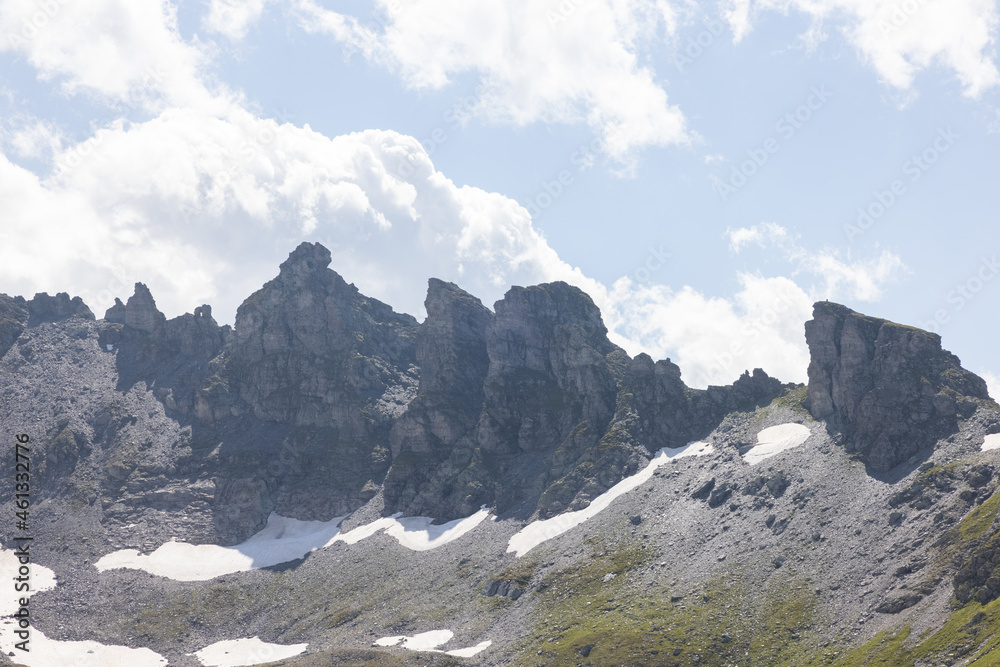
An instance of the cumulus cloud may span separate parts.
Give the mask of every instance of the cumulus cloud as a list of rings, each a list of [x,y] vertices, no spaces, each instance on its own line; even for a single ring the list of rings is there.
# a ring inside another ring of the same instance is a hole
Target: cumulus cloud
[[[43,179],[6,159],[0,165],[8,238],[0,250],[5,289],[25,293],[75,288],[97,311],[109,306],[114,296],[127,297],[135,280],[147,281],[164,311],[176,315],[205,302],[213,303],[221,319],[231,321],[237,304],[275,273],[277,265],[302,238],[324,242],[334,253],[334,268],[375,296],[411,313],[420,314],[428,276],[455,281],[489,300],[499,298],[511,283],[528,284],[561,278],[595,287],[558,257],[534,228],[526,211],[510,198],[471,187],[459,187],[435,169],[418,140],[389,131],[371,131],[330,138],[314,131],[259,118],[236,108],[223,118],[188,109],[169,109],[147,123],[112,123],[83,143],[68,146],[56,154],[53,174]]]
[[[366,21],[322,7],[313,0],[298,0],[296,6],[300,24],[307,31],[328,34],[347,48],[398,73],[409,86],[418,89],[439,89],[461,74],[472,73],[482,78],[482,92],[474,112],[489,120],[522,125],[539,121],[559,123],[586,122],[603,142],[605,153],[623,162],[637,149],[687,142],[689,137],[685,119],[678,107],[671,105],[653,70],[640,63],[640,52],[656,38],[675,33],[677,18],[673,7],[663,0],[589,0],[582,2],[559,0],[486,0],[474,3],[451,0],[377,1],[379,19]]]
[[[632,354],[645,351],[655,358],[670,356],[681,367],[686,384],[697,388],[732,383],[743,371],[760,367],[784,381],[805,382],[808,362],[802,323],[810,317],[813,299],[790,279],[782,277],[767,278],[742,272],[738,277],[740,289],[732,298],[709,297],[688,286],[676,290],[660,285],[636,284],[626,277],[618,280],[606,294],[601,292],[606,320],[616,342]]]
[[[4,0],[0,6],[0,50],[23,56],[35,68],[40,79],[58,81],[66,94],[90,94],[103,101],[132,108],[158,109],[167,104],[201,107],[218,103],[202,84],[200,76],[206,58],[200,49],[182,39],[177,30],[176,6],[168,0],[92,0],[85,3],[57,0],[41,3],[34,0]]]
[[[335,269],[366,292],[401,310],[421,315],[427,277],[434,276],[457,282],[490,305],[512,285],[564,280],[585,289],[601,308],[614,340],[633,354],[646,350],[658,358],[672,354],[693,386],[731,382],[745,369],[762,367],[785,380],[804,380],[807,360],[801,326],[814,296],[787,278],[740,274],[740,289],[731,299],[707,296],[692,288],[641,284],[624,277],[608,288],[562,260],[535,228],[527,212],[511,198],[467,186],[458,187],[436,168],[416,139],[388,131],[370,131],[330,138],[308,129],[259,118],[239,109],[222,118],[187,109],[171,109],[144,123],[112,124],[84,143],[68,146],[56,155],[56,170],[44,180],[5,159],[0,164],[0,195],[7,204],[8,238],[0,247],[0,274],[6,291],[17,293],[74,289],[100,314],[116,296],[127,297],[135,280],[149,284],[162,310],[172,316],[210,302],[220,320],[231,322],[239,302],[275,274],[277,265],[301,239],[320,240],[333,251]]]
[[[824,27],[831,24],[836,26],[884,82],[900,90],[910,89],[917,73],[936,65],[952,70],[964,87],[967,96],[977,97],[1000,82],[1000,75],[994,62],[993,44],[998,24],[997,4],[990,0],[728,0],[723,10],[738,43],[748,34],[757,15],[765,11],[799,11],[812,17],[812,24],[802,39],[812,47],[825,37]]]
[[[534,226],[529,213],[509,197],[472,187],[459,187],[436,168],[418,140],[395,132],[372,130],[330,138],[310,129],[257,117],[224,91],[208,89],[203,82],[204,53],[178,35],[173,5],[162,0],[95,0],[82,15],[76,5],[58,2],[43,26],[2,46],[25,56],[42,77],[60,85],[65,94],[89,94],[117,109],[138,101],[149,117],[106,121],[86,140],[74,144],[44,122],[31,120],[4,134],[4,150],[25,157],[51,156],[52,171],[40,175],[0,154],[0,199],[5,205],[0,280],[8,293],[73,290],[99,314],[117,297],[128,297],[135,281],[146,282],[169,317],[209,302],[220,320],[232,322],[238,303],[276,273],[278,264],[303,239],[323,242],[334,254],[333,268],[371,295],[419,317],[428,276],[455,281],[490,305],[512,285],[564,280],[587,291],[601,308],[614,339],[632,354],[673,355],[693,387],[728,382],[757,365],[785,380],[804,380],[807,359],[801,326],[817,293],[842,292],[872,297],[898,268],[890,254],[864,263],[802,249],[792,235],[776,224],[732,231],[728,241],[735,252],[751,244],[777,247],[821,278],[817,286],[801,287],[791,278],[738,274],[739,288],[731,297],[708,296],[692,288],[636,283],[625,277],[607,287],[561,259]],[[670,7],[663,2],[517,3],[487,2],[446,7],[438,0],[384,6],[388,21],[377,30],[302,0],[297,11],[313,12],[314,26],[396,68],[416,87],[437,87],[457,75],[474,70],[487,82],[479,111],[519,123],[585,118],[607,141],[607,153],[621,158],[639,146],[684,140],[683,117],[669,105],[651,73],[637,63],[637,45],[673,28]],[[216,0],[204,20],[217,31],[238,40],[260,14],[263,3]],[[33,16],[30,2],[0,1],[0,27],[15,30]],[[443,27],[434,25],[434,12],[449,17]]]

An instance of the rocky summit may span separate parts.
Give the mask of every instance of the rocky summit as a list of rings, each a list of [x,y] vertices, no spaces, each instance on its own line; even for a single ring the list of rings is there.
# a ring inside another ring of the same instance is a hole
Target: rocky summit
[[[29,531],[35,582],[30,600],[33,652],[17,648],[15,617],[0,625],[0,661],[34,667],[63,654],[83,665],[434,665],[918,666],[1000,664],[1000,459],[1000,408],[936,335],[820,301],[804,331],[810,354],[807,385],[786,384],[755,368],[728,386],[690,389],[674,362],[630,355],[610,341],[599,310],[588,294],[563,282],[512,288],[490,309],[456,284],[430,279],[423,323],[368,296],[330,269],[331,253],[320,244],[302,243],[281,265],[278,274],[239,306],[234,326],[218,326],[209,305],[167,320],[143,283],[99,319],[78,296],[0,296],[0,435],[11,449],[0,567],[16,570],[15,550]],[[30,443],[30,520],[16,525],[14,450],[19,437]]]

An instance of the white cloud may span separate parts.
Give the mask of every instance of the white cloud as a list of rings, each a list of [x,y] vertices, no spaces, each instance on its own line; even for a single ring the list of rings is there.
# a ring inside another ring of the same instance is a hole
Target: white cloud
[[[738,43],[748,34],[757,15],[766,10],[788,12],[795,9],[812,17],[813,22],[802,40],[812,47],[825,36],[824,25],[834,23],[885,83],[902,90],[910,89],[917,73],[936,65],[952,70],[964,87],[966,95],[975,97],[1000,82],[1000,74],[993,60],[998,14],[995,0],[811,0],[728,0],[723,11]]]
[[[6,160],[0,161],[0,191],[10,237],[0,248],[0,277],[5,291],[30,295],[37,291],[74,290],[100,315],[116,296],[127,298],[135,281],[148,283],[161,309],[173,317],[207,301],[221,321],[231,321],[238,303],[276,273],[277,264],[304,238],[324,242],[334,254],[333,268],[365,292],[404,311],[420,315],[428,276],[455,281],[490,305],[512,285],[564,280],[585,289],[602,309],[613,338],[633,354],[645,349],[658,358],[671,353],[693,386],[733,381],[744,369],[760,366],[785,380],[804,380],[806,363],[802,324],[809,314],[810,296],[788,279],[740,275],[740,291],[731,299],[708,297],[692,289],[636,284],[624,277],[608,288],[561,260],[534,227],[526,211],[510,198],[471,187],[458,187],[436,169],[416,139],[386,131],[372,131],[330,138],[308,129],[261,119],[239,109],[222,118],[191,110],[169,109],[147,123],[111,124],[84,144],[64,148],[56,157],[57,170],[45,180]]]
[[[655,358],[670,356],[682,369],[685,381],[690,386],[702,388],[710,384],[726,384],[735,380],[743,371],[759,367],[784,381],[805,382],[808,361],[803,324],[811,315],[812,298],[791,280],[783,277],[765,278],[750,274],[739,274],[740,290],[731,298],[711,298],[690,287],[675,290],[659,285],[637,285],[628,278],[620,278],[606,296],[605,319],[615,332],[614,340],[632,354],[645,351]]]
[[[588,0],[581,2],[561,0],[485,0],[473,3],[450,0],[416,0],[406,3],[378,0],[382,20],[365,22],[321,7],[313,0],[297,0],[300,25],[308,31],[328,34],[345,46],[399,74],[408,85],[417,89],[439,89],[461,74],[474,73],[482,79],[484,91],[474,111],[488,120],[523,125],[539,121],[559,123],[586,122],[603,141],[605,153],[625,163],[638,148],[688,142],[688,132],[683,114],[669,102],[653,71],[639,63],[641,48],[660,35],[674,34],[677,19],[671,5],[663,0]]]
[[[490,305],[511,285],[564,280],[585,289],[602,309],[613,338],[633,354],[645,350],[657,357],[673,355],[693,387],[728,382],[756,365],[785,380],[804,381],[807,358],[802,327],[815,296],[829,292],[872,298],[899,267],[891,254],[866,263],[841,261],[835,254],[804,251],[781,226],[767,224],[728,234],[734,252],[751,243],[779,247],[801,272],[811,271],[820,285],[803,289],[790,278],[739,274],[739,291],[730,298],[707,296],[690,287],[637,284],[623,277],[608,288],[562,260],[535,228],[528,213],[511,198],[472,187],[459,187],[438,171],[417,139],[389,131],[369,131],[330,138],[310,129],[256,117],[223,92],[209,90],[202,84],[203,53],[178,35],[173,6],[161,0],[93,0],[85,17],[75,5],[62,4],[32,38],[6,46],[26,56],[42,77],[58,79],[68,93],[88,92],[112,104],[141,102],[151,119],[105,123],[87,140],[71,146],[43,122],[4,139],[16,154],[53,154],[53,172],[42,178],[0,154],[0,201],[4,201],[4,241],[0,246],[0,278],[5,292],[24,294],[70,290],[82,296],[100,317],[116,296],[127,298],[135,281],[148,283],[162,310],[171,317],[208,302],[220,320],[231,322],[238,303],[276,273],[278,263],[303,239],[322,241],[334,254],[333,267],[366,293],[419,316],[429,276],[455,281]],[[416,87],[435,87],[462,73],[475,72],[488,84],[477,111],[516,123],[585,120],[608,141],[607,153],[623,159],[640,146],[684,140],[684,119],[667,101],[651,72],[638,64],[637,47],[657,34],[673,32],[672,13],[663,1],[591,0],[550,25],[545,13],[561,6],[493,1],[444,7],[443,0],[417,0],[404,8],[386,4],[387,24],[374,30],[303,0],[297,7],[317,20],[313,26],[389,64]],[[210,7],[205,25],[238,40],[257,17],[263,4],[232,1]],[[0,0],[0,28],[18,27],[34,5],[21,0]],[[74,21],[93,29],[75,32]]]
[[[850,262],[841,260],[837,252],[825,250],[820,252],[808,253],[803,260],[803,266],[809,271],[818,275],[824,281],[816,294],[817,298],[841,299],[846,298],[872,303],[882,297],[886,284],[896,281],[909,270],[899,257],[885,250],[875,258]]]
[[[860,260],[842,259],[839,251],[828,249],[816,251],[805,248],[798,242],[798,238],[776,223],[766,222],[749,228],[727,229],[725,235],[733,252],[739,252],[748,244],[753,243],[763,248],[774,247],[795,267],[793,275],[813,275],[819,282],[809,286],[809,292],[814,299],[855,300],[869,302],[877,300],[883,295],[885,286],[898,280],[910,271],[895,253],[884,251],[874,257]]]
[[[986,381],[990,396],[996,400],[1000,400],[1000,375],[986,370],[982,370],[977,374]]]
[[[21,117],[11,119],[7,128],[0,135],[10,147],[15,155],[24,158],[31,158],[43,160],[51,159],[53,154],[61,150],[63,139],[60,131],[50,122],[33,117]]]
[[[277,265],[302,238],[323,241],[334,253],[334,268],[397,308],[420,314],[428,276],[459,281],[472,292],[497,299],[511,283],[526,284],[581,275],[563,263],[532,226],[528,213],[511,199],[470,187],[458,187],[435,169],[417,140],[393,132],[369,131],[330,139],[309,129],[260,119],[236,109],[223,119],[191,110],[170,109],[146,123],[112,124],[87,141],[59,152],[54,173],[44,180],[5,159],[0,165],[8,240],[0,250],[5,289],[21,293],[74,289],[100,313],[115,296],[127,297],[135,280],[147,281],[163,310],[175,315],[208,301],[223,320],[231,320],[237,304],[276,272]]]
[[[781,245],[789,240],[789,234],[785,228],[775,223],[767,222],[748,228],[726,229],[725,236],[729,242],[730,251],[737,253],[745,246],[751,243],[763,247],[767,244]]]
[[[203,25],[207,31],[221,34],[232,40],[241,40],[245,38],[251,25],[258,21],[268,0],[211,0],[208,13],[203,20]]]
[[[181,38],[177,29],[176,7],[168,0],[90,0],[84,3],[59,0],[40,2],[33,0],[3,0],[0,5],[0,51],[10,51],[25,57],[43,80],[59,80],[66,94],[88,93],[112,104],[141,109],[160,108],[166,103],[197,107],[211,104],[213,100],[198,76],[205,60],[201,51]]]

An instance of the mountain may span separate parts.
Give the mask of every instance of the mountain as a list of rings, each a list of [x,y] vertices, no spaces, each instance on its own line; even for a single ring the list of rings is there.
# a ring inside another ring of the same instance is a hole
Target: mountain
[[[125,647],[130,664],[231,664],[320,665],[387,664],[578,665],[981,665],[1000,640],[1000,505],[994,446],[1000,447],[1000,411],[981,380],[941,346],[940,336],[820,301],[804,330],[811,357],[808,386],[781,383],[757,368],[725,387],[688,388],[672,361],[630,356],[610,341],[598,308],[587,294],[565,282],[513,288],[490,309],[455,284],[430,279],[423,323],[363,294],[329,268],[331,253],[319,244],[303,243],[281,265],[278,275],[240,305],[234,327],[218,326],[208,305],[168,321],[143,283],[99,319],[77,296],[0,297],[0,438],[30,437],[32,563],[40,578],[31,604],[36,651],[15,650],[11,624],[0,627],[4,659],[43,665],[47,651],[75,651],[80,664],[113,664],[105,646]],[[16,571],[14,519],[0,529],[2,565]],[[232,653],[212,663],[211,650]],[[8,517],[18,510],[7,493]]]

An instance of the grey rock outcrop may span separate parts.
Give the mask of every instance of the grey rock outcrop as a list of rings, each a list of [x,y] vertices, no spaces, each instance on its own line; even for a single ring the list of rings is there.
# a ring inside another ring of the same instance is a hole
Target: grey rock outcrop
[[[474,442],[473,431],[479,420],[485,398],[484,383],[490,363],[486,345],[486,334],[494,315],[477,299],[453,284],[431,278],[425,305],[427,316],[417,336],[416,356],[420,371],[418,393],[405,412],[394,424],[390,436],[392,466],[384,484],[386,507],[402,511],[440,517],[467,514],[475,508],[468,503],[454,504],[452,476],[471,459]]]
[[[956,430],[958,417],[972,415],[979,401],[990,401],[985,381],[961,367],[959,358],[941,348],[940,335],[857,313],[842,305],[819,301],[814,306],[813,319],[805,324],[806,339],[811,355],[809,368],[808,407],[814,418],[826,420],[830,430],[840,434],[849,450],[859,452],[865,462],[875,471],[884,472],[903,462],[938,439]]]
[[[513,287],[495,306],[496,315],[486,337],[490,364],[484,386],[485,400],[477,431],[477,447],[463,483],[471,498],[496,506],[500,511],[513,510],[529,514],[537,508],[543,516],[560,511],[580,489],[582,482],[563,479],[579,460],[598,445],[614,415],[619,381],[629,357],[609,340],[599,310],[588,295],[577,288],[561,282],[528,287]],[[609,476],[618,476],[622,470],[608,472]]]
[[[79,296],[71,298],[67,293],[59,293],[55,296],[51,296],[46,293],[38,293],[30,301],[19,296],[13,297],[0,293],[0,359],[4,356],[27,326],[34,326],[46,322],[59,322],[75,316],[94,321],[95,316]]]
[[[230,437],[220,453],[228,465],[239,469],[241,482],[230,494],[234,498],[246,496],[260,523],[271,509],[302,519],[318,519],[348,513],[370,499],[379,488],[391,462],[390,430],[417,393],[416,343],[417,323],[412,316],[395,313],[388,305],[365,296],[328,267],[331,253],[319,244],[302,243],[281,266],[279,275],[243,302],[237,311],[235,333],[218,366],[215,391],[203,392],[201,412],[223,434],[257,429],[269,423],[277,427],[264,444],[250,447]],[[258,468],[246,465],[247,457],[271,462]]]
[[[28,322],[29,314],[23,303],[23,299],[13,298],[5,294],[0,294],[0,359],[4,356],[21,334]]]
[[[251,406],[257,418],[300,426],[329,427],[362,431],[374,428],[388,431],[389,420],[401,415],[416,389],[415,356],[416,321],[412,316],[395,313],[388,305],[365,296],[328,267],[332,255],[320,244],[302,243],[282,265],[278,276],[244,301],[237,311],[234,342],[229,355],[230,374],[241,397]]]
[[[563,283],[513,288],[495,305],[496,316],[456,286],[431,280],[427,303],[428,316],[418,336],[419,394],[392,429],[392,464],[384,485],[386,510],[448,518],[464,517],[485,503],[501,512],[547,517],[568,509],[580,509],[626,475],[636,473],[661,447],[680,447],[709,433],[728,412],[765,405],[789,387],[759,371],[744,374],[733,386],[694,390],[683,384],[679,368],[668,360],[656,362],[643,353],[634,359],[610,342],[597,305],[581,290]]]
[[[29,315],[28,325],[33,326],[46,322],[59,322],[75,316],[90,320],[95,320],[94,314],[78,295],[71,298],[68,293],[61,292],[51,296],[43,292],[35,295],[33,299],[22,303],[28,311]]]

